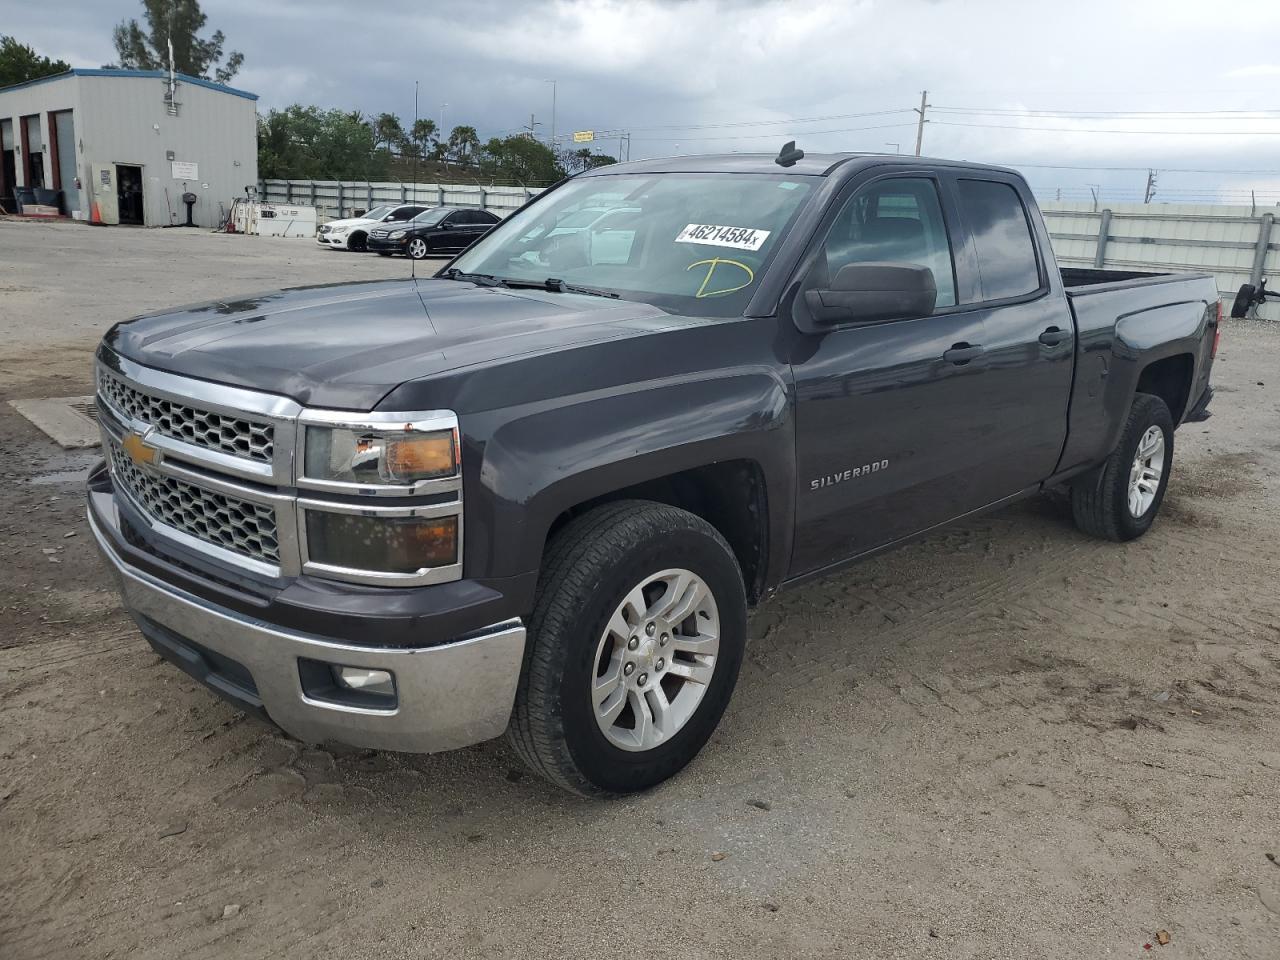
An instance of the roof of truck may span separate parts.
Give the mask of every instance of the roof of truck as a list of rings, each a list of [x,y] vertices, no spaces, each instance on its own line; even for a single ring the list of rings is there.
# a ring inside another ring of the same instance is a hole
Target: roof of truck
[[[928,167],[947,166],[1015,173],[1012,169],[984,163],[878,153],[810,153],[788,167],[775,164],[776,153],[734,153],[669,157],[626,162],[594,168],[580,176],[597,176],[624,173],[676,172],[685,173],[719,172],[826,176],[838,168],[859,168],[876,165],[924,166]]]

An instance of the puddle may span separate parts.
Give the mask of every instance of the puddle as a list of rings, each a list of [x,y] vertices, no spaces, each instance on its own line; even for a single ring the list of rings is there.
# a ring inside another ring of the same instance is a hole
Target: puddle
[[[45,463],[42,471],[26,478],[26,482],[38,485],[63,486],[79,486],[83,484],[89,471],[101,458],[95,453],[83,453],[49,458]]]

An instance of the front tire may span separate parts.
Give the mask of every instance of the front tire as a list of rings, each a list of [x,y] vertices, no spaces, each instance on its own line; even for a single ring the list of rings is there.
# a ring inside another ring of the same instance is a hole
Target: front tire
[[[414,238],[409,241],[407,248],[408,255],[415,260],[422,260],[427,256],[428,250],[426,242],[420,238]]]
[[[1169,409],[1162,399],[1154,395],[1137,393],[1117,446],[1098,471],[1093,471],[1076,481],[1071,488],[1073,520],[1079,529],[1093,536],[1118,542],[1133,540],[1143,535],[1153,524],[1161,506],[1170,477],[1174,445],[1174,425]]]
[[[585,796],[629,793],[652,787],[676,773],[694,758],[715,729],[734,689],[745,644],[746,606],[742,575],[732,549],[710,524],[685,510],[646,501],[621,501],[599,507],[570,522],[553,539],[545,555],[521,677],[507,738],[526,765],[551,782]]]
[[[355,252],[367,252],[367,234],[363,233],[355,233],[348,240],[348,249]]]

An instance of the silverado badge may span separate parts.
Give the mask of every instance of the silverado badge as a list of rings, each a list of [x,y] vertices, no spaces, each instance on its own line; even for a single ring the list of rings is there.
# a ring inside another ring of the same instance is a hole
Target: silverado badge
[[[135,432],[127,432],[122,441],[122,447],[125,452],[135,464],[140,466],[157,464],[159,457],[159,451],[146,443],[143,436]]]

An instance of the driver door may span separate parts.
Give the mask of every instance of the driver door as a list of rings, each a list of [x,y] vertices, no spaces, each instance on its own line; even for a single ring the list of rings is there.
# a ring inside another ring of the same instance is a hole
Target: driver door
[[[928,266],[933,273],[938,295],[930,314],[883,322],[822,327],[807,315],[803,295],[792,300],[796,333],[791,356],[797,403],[796,457],[799,470],[792,577],[814,571],[939,524],[983,505],[984,435],[997,399],[986,394],[987,372],[982,357],[971,350],[985,341],[982,314],[958,304],[954,254],[958,220],[939,181],[922,173],[878,178],[853,188],[829,219],[824,240],[804,264],[803,289],[822,288],[846,263],[895,262]]]

